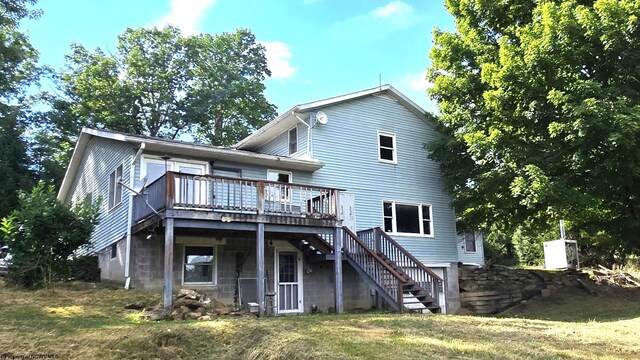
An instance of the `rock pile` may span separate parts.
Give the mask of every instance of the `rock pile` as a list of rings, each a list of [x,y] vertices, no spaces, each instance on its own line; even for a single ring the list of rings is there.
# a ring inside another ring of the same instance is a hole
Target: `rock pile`
[[[247,316],[254,317],[257,315],[244,311],[234,311],[224,304],[212,298],[208,298],[205,294],[201,294],[194,290],[190,289],[181,289],[176,299],[173,303],[172,311],[168,313],[164,310],[161,303],[152,308],[145,307],[144,304],[138,303],[126,305],[124,309],[145,310],[141,315],[142,318],[153,321],[164,320],[197,320],[204,321],[211,320],[220,316]]]
[[[627,272],[625,272],[621,269],[617,269],[615,268],[612,270],[598,264],[599,270],[593,270],[593,275],[596,281],[600,285],[607,285],[623,287],[640,287],[640,279],[636,278]]]

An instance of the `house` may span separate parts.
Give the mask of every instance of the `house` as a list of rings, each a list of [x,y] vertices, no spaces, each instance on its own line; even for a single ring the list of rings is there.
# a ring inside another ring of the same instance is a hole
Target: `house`
[[[459,306],[457,263],[461,258],[450,199],[443,187],[438,164],[429,160],[423,144],[438,136],[422,109],[391,86],[384,86],[296,106],[230,148],[217,147],[102,130],[82,129],[58,197],[67,202],[102,198],[100,222],[92,236],[92,251],[98,253],[102,278],[140,288],[163,288],[165,307],[171,307],[172,292],[179,287],[200,288],[223,302],[238,305],[257,302],[261,311],[282,314],[308,312],[313,305],[321,310],[367,308],[383,304],[399,310],[455,312]]]

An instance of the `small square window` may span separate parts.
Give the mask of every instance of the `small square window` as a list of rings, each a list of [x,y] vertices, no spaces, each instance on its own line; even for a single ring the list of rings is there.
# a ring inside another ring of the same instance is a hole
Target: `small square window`
[[[112,244],[111,247],[111,259],[115,259],[117,256],[117,244]]]
[[[390,133],[386,133],[378,132],[379,157],[379,161],[386,162],[397,163],[396,151],[396,147],[395,134]]]
[[[298,134],[297,127],[295,127],[288,131],[289,149],[289,155],[291,155],[297,152],[298,152]]]

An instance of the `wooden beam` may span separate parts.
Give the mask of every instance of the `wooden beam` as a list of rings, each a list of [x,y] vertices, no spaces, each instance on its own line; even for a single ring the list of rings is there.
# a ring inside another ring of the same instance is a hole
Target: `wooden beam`
[[[257,287],[257,291],[259,307],[259,314],[262,315],[265,313],[265,305],[264,301],[265,295],[265,248],[264,225],[263,223],[257,223],[256,242],[256,251]]]
[[[171,311],[172,303],[173,281],[173,274],[174,228],[174,218],[165,218],[165,243],[164,266],[164,285],[163,302],[165,311]]]
[[[335,290],[335,305],[336,313],[340,314],[344,312],[343,301],[343,288],[342,265],[342,235],[343,233],[341,228],[335,228],[334,233],[334,254],[335,262],[334,260]]]

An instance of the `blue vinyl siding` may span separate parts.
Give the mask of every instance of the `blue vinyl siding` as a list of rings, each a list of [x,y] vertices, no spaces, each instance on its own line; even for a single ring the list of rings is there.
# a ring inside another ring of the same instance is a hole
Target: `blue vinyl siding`
[[[288,130],[256,149],[256,152],[261,153],[282,156],[289,156]],[[292,154],[294,158],[303,157],[306,153],[307,143],[308,127],[300,122],[297,126],[298,136],[298,153]],[[304,121],[308,121],[308,119]]]
[[[67,195],[66,202],[75,202],[83,200],[88,193],[92,193],[93,202],[101,199],[99,222],[92,235],[90,252],[99,251],[125,237],[127,229],[129,198],[128,190],[122,189],[122,202],[109,210],[108,205],[109,178],[111,174],[119,165],[123,165],[123,182],[129,185],[130,169],[129,165],[136,151],[132,145],[122,142],[109,140],[103,138],[95,137],[90,140],[75,179]]]
[[[479,231],[476,234],[476,252],[465,252],[465,242],[464,235],[458,237],[458,242],[457,247],[458,251],[459,261],[465,263],[469,263],[483,265],[485,264],[484,257],[484,252],[483,233]]]
[[[384,200],[428,204],[432,206],[434,229],[434,237],[395,237],[399,242],[419,259],[426,263],[456,262],[458,259],[454,212],[450,206],[450,198],[444,189],[438,164],[428,159],[424,144],[439,136],[433,128],[393,99],[385,96],[370,96],[320,109],[327,114],[329,121],[326,125],[318,125],[312,131],[312,156],[327,165],[312,174],[311,182],[345,189],[356,196],[356,211],[357,229],[363,229],[383,225],[382,204]],[[378,131],[394,133],[396,137],[397,164],[382,163],[378,159]]]

